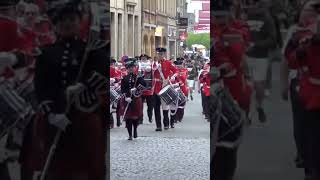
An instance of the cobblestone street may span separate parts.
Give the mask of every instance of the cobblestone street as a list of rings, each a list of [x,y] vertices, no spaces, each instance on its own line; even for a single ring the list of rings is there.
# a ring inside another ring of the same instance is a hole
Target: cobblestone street
[[[138,127],[138,139],[131,141],[127,141],[127,132],[123,125],[119,128],[115,128],[111,130],[111,152],[110,156],[111,166],[111,180],[198,180],[208,180],[210,175],[209,162],[210,155],[209,132],[209,123],[201,116],[201,101],[200,96],[196,93],[194,101],[189,101],[186,108],[184,118],[182,123],[177,123],[175,129],[159,132],[155,132],[155,123],[146,122],[146,117],[144,124]]]

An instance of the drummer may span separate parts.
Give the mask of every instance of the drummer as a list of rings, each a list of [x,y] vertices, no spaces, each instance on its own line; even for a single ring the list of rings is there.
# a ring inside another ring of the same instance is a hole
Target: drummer
[[[165,48],[156,48],[156,49],[158,56],[155,60],[152,66],[153,73],[154,75],[154,79],[155,83],[153,97],[154,95],[154,108],[156,124],[156,131],[162,131],[161,115],[160,110],[161,105],[162,107],[163,115],[163,119],[164,129],[167,130],[169,129],[169,106],[166,105],[161,99],[159,95],[158,95],[162,88],[163,88],[168,85],[169,85],[169,81],[174,74],[177,74],[177,70],[173,65],[171,61],[166,59],[166,52],[167,52]]]
[[[0,35],[1,33],[0,40],[0,74],[1,80],[11,78],[15,75],[13,68],[15,69],[22,68],[29,64],[28,59],[22,52],[24,51],[24,46],[22,43],[22,38],[18,32],[19,25],[13,17],[15,17],[15,7],[18,1],[9,0],[7,1],[0,1]],[[9,173],[6,164],[9,162],[5,158],[9,157],[0,157],[1,160],[0,165],[0,179],[10,179]],[[11,152],[11,146],[10,148],[6,142],[6,151],[10,149]],[[20,101],[17,105],[17,107],[21,106]],[[17,150],[15,146],[14,150]],[[17,103],[18,101],[13,102]]]
[[[184,59],[182,58],[178,58],[177,61],[176,65],[179,72],[179,84],[181,91],[185,97],[189,97],[188,96],[189,89],[187,84],[188,70],[185,66]],[[181,103],[179,100],[179,104],[177,114],[177,120],[181,123],[184,115],[184,109],[186,105],[186,101],[184,102],[182,101]]]
[[[203,68],[200,73],[198,83],[199,81],[199,93],[201,93],[202,105],[203,109],[203,113],[206,119],[209,121],[209,116],[208,101],[210,94],[210,79],[209,77],[210,65],[207,63]]]
[[[117,61],[113,58],[111,58],[110,69],[110,86],[115,89],[119,87],[120,78],[121,72],[118,71],[115,66],[116,62]],[[114,126],[114,120],[111,110],[110,112],[110,128],[113,128]],[[117,122],[117,127],[121,126],[120,125],[120,118],[118,115]],[[113,108],[120,109],[118,108],[117,108],[117,104],[110,104],[111,108]]]
[[[154,102],[153,94],[154,88],[154,83],[153,79],[152,68],[150,58],[148,55],[144,54],[143,53],[140,57],[141,63],[140,61],[141,66],[139,67],[139,71],[144,75],[144,79],[146,83],[146,88],[147,88],[143,93],[143,97],[142,95],[143,102],[146,101],[147,105],[147,111],[149,122],[152,123],[152,119]],[[141,123],[142,124],[143,122],[143,118]]]
[[[183,58],[177,58],[177,59],[174,63],[179,73],[178,77],[176,78],[179,86],[180,92],[182,92],[183,97],[185,97],[184,99],[180,99],[178,103],[177,112],[175,117],[175,121],[177,121],[182,122],[182,121],[184,114],[184,110],[186,103],[186,97],[188,97],[188,92],[187,81],[186,81],[188,74],[188,69],[186,68],[185,67]]]

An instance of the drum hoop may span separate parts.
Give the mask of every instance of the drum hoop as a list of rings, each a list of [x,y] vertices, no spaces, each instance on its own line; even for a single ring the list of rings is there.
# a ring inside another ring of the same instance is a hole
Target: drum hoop
[[[168,85],[166,86],[160,90],[159,95],[161,95],[166,92],[166,91],[172,87],[173,86]]]

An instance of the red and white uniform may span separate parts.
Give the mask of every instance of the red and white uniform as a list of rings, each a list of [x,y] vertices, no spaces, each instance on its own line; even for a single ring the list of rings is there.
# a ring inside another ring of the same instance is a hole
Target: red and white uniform
[[[313,32],[304,30],[305,31],[299,31],[292,36],[296,39],[297,44],[293,45],[289,43],[285,51],[285,55],[288,65],[290,69],[297,69],[299,73],[300,77],[299,86],[299,94],[306,109],[309,110],[320,110],[320,93],[319,95],[320,87],[320,64],[319,60],[320,56],[319,47],[320,49],[320,43],[313,43],[309,40],[314,34]],[[304,46],[305,56],[299,59],[297,56],[297,51]]]
[[[249,111],[251,91],[251,89],[244,77],[243,66],[245,54],[247,47],[248,43],[243,43],[249,41],[249,29],[242,22],[238,21],[234,21],[228,25],[223,27],[218,26],[213,23],[213,27],[215,30],[213,33],[215,51],[213,59],[211,63],[213,67],[219,68],[224,67],[226,74],[223,75],[222,79],[225,87],[227,87],[233,97],[245,111]],[[236,35],[242,38],[242,41],[235,41],[226,43],[224,39],[228,35]]]
[[[164,84],[163,85],[164,80],[170,80],[171,77],[178,72],[176,68],[172,63],[170,60],[161,60],[159,64],[155,63],[153,63],[154,77],[155,82],[154,93],[158,94],[161,90],[163,88]],[[162,71],[163,77],[161,77],[160,71]]]
[[[202,90],[205,96],[208,96],[206,97],[210,96],[210,79],[209,72],[208,70],[204,70],[200,73],[199,80],[199,81],[202,85]]]
[[[145,65],[148,66],[148,70],[144,70],[143,72],[144,76],[146,82],[148,83],[146,79],[151,79],[151,87],[153,87],[149,90],[145,90],[143,93],[143,96],[152,96],[154,93],[154,87],[155,83],[152,70],[152,67],[151,63],[149,63]],[[150,72],[149,70],[150,68]]]
[[[17,22],[15,20],[5,16],[0,16],[0,35],[1,33],[0,40],[0,52],[9,52],[13,53],[17,55],[20,54],[20,55],[25,54],[26,50],[30,48],[25,44],[26,42],[25,38],[22,35],[19,31],[19,26]],[[0,75],[6,78],[11,78],[15,75],[14,70],[8,67],[8,68]],[[21,64],[22,61],[19,60],[18,64],[20,64],[19,66],[23,64],[23,66],[32,62],[26,61],[27,60],[24,56],[23,61],[24,63]]]
[[[186,68],[180,68],[178,69],[179,73],[179,82],[181,91],[183,92],[186,97],[188,97],[188,90],[189,90],[187,85],[188,69]]]

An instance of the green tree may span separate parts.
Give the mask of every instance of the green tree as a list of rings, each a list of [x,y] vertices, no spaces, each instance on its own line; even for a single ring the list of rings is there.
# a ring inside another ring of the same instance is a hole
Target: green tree
[[[200,44],[206,47],[206,49],[209,49],[210,47],[210,34],[208,33],[203,33],[197,34],[189,33],[187,38],[186,43],[189,48],[192,48],[192,45],[195,44]]]

